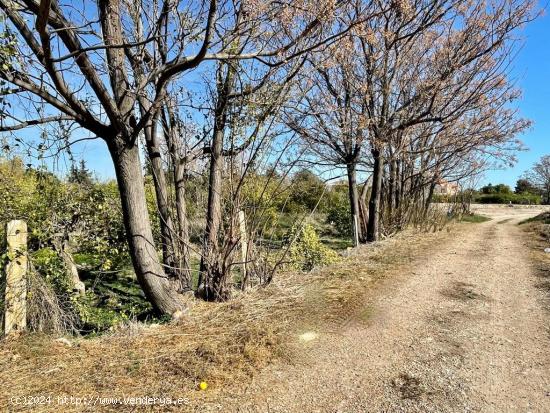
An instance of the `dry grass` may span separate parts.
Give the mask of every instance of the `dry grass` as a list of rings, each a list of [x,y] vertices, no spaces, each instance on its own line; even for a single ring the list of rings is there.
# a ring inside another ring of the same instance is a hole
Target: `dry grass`
[[[9,405],[10,397],[35,395],[121,397],[125,395],[186,397],[195,405],[205,398],[215,398],[218,392],[243,387],[254,373],[276,359],[291,363],[296,362],[295,351],[298,345],[297,334],[306,327],[335,330],[353,322],[368,322],[370,300],[374,297],[374,286],[391,275],[399,274],[404,265],[429,253],[430,247],[448,238],[448,233],[414,234],[405,232],[389,240],[355,250],[339,263],[307,274],[281,274],[270,287],[239,294],[232,301],[222,304],[197,302],[186,317],[177,323],[147,326],[133,322],[110,335],[92,339],[70,339],[72,346],[45,335],[34,334],[2,342],[0,346],[0,410],[4,411],[8,405],[13,412],[25,407]],[[55,403],[51,405],[34,406],[33,411],[60,411]],[[197,391],[200,380],[207,380],[210,388],[205,392]],[[112,406],[113,411],[135,411],[135,406]],[[64,406],[62,411],[83,411],[83,406]],[[169,411],[171,407],[157,406],[151,410]],[[182,407],[173,407],[174,411],[180,411]]]
[[[550,247],[550,213],[546,212],[532,219],[526,220],[521,223],[524,230],[528,236],[528,241],[527,243],[531,250],[531,256],[535,271],[541,280],[536,286],[550,294],[550,254],[543,250]],[[550,302],[548,307],[550,310]]]
[[[30,331],[43,332],[53,334],[70,334],[76,331],[77,317],[69,306],[64,306],[63,303],[43,278],[39,276],[32,267],[28,277],[29,286],[27,298],[27,308]]]

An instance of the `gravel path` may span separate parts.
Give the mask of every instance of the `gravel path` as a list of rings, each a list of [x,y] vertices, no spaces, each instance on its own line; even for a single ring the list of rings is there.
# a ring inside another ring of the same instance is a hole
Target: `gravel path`
[[[493,220],[482,224],[470,224],[469,230],[449,234],[453,238],[425,258],[412,263],[407,272],[387,281],[376,294],[378,298],[364,308],[364,315],[339,332],[305,335],[314,339],[303,344],[302,362],[291,365],[275,365],[257,375],[246,390],[218,402],[221,411],[260,412],[480,412],[550,412],[550,340],[545,292],[537,288],[537,278],[531,268],[521,229],[515,224],[525,217],[535,215],[537,211],[501,209],[483,212],[493,216]]]

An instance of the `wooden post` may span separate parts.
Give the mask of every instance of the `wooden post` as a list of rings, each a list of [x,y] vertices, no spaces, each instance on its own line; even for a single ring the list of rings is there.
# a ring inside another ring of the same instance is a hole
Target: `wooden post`
[[[246,287],[246,284],[248,280],[247,274],[247,270],[248,248],[248,242],[246,228],[245,213],[241,210],[238,214],[239,227],[240,233],[241,252],[242,268],[242,277],[241,288],[243,291]]]
[[[358,222],[357,216],[355,213],[353,216],[353,231],[354,241],[354,245],[356,248],[359,244]]]
[[[27,285],[27,270],[28,266],[27,249],[27,224],[23,221],[15,220],[8,223],[6,233],[7,237],[8,255],[9,261],[6,268],[6,284],[4,306],[5,306],[4,317],[4,334],[8,335],[26,330],[26,307]]]

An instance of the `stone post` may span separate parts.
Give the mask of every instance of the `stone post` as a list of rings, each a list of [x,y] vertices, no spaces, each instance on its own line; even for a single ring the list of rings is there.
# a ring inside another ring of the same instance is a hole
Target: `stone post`
[[[26,306],[27,284],[27,270],[28,266],[27,249],[27,223],[18,219],[7,223],[7,231],[8,263],[6,267],[6,284],[4,302],[5,309],[4,314],[4,334],[8,335],[26,330]]]

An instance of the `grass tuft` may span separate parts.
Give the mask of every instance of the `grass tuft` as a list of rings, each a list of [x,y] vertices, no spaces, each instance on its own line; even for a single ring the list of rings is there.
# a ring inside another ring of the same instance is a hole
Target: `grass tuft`
[[[548,225],[550,224],[550,212],[545,212],[533,217],[529,218],[521,221],[517,224],[520,225],[531,223],[537,223],[539,222],[543,224]]]
[[[492,219],[488,217],[483,215],[477,214],[466,214],[462,217],[461,221],[471,223],[482,223],[490,220]]]

